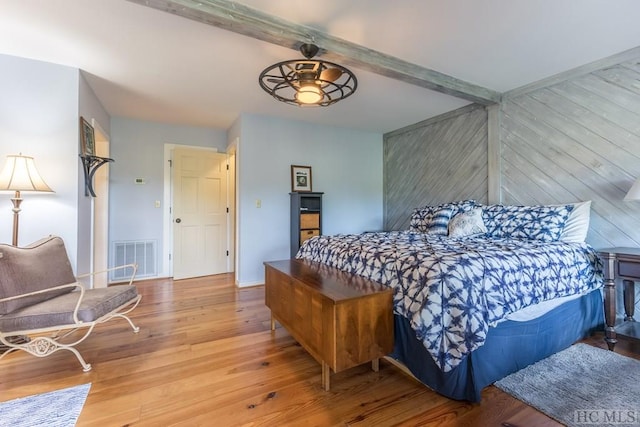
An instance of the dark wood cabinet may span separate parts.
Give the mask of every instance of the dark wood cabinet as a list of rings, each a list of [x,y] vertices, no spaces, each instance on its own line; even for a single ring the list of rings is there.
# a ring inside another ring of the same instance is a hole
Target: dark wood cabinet
[[[291,239],[290,248],[291,258],[294,258],[303,242],[312,237],[322,234],[322,195],[325,193],[319,192],[290,192],[291,226]]]

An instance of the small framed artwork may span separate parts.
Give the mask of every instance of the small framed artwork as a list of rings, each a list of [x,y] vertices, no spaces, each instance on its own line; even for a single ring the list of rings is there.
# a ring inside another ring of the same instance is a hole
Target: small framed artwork
[[[292,192],[312,192],[312,172],[310,166],[306,166],[292,165],[291,168]]]
[[[81,148],[81,154],[84,156],[91,156],[95,155],[95,143],[94,128],[82,117],[80,117]]]

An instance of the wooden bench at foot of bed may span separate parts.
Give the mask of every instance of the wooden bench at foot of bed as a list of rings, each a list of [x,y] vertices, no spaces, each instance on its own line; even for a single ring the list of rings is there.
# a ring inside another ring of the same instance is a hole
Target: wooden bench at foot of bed
[[[326,265],[305,260],[292,259],[265,263],[265,303],[271,310],[271,329],[275,330],[275,319],[322,365],[322,387],[328,391],[330,387],[330,370],[337,372],[371,361],[374,371],[378,370],[379,359],[392,351],[394,340],[392,290],[359,276],[352,275]]]

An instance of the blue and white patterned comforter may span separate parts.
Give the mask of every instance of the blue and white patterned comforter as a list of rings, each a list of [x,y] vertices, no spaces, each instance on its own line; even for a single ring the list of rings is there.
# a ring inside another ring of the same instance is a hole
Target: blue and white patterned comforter
[[[394,312],[407,318],[438,366],[446,372],[456,367],[470,352],[483,345],[489,327],[497,325],[509,314],[531,305],[558,297],[584,293],[602,286],[601,265],[594,250],[586,244],[478,237],[457,239],[407,231],[353,235],[321,236],[307,240],[299,250],[297,257],[320,262],[383,284],[394,289]]]

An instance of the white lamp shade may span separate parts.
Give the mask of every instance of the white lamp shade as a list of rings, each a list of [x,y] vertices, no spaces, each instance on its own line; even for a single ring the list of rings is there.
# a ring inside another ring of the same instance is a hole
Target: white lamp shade
[[[33,157],[18,155],[8,155],[4,167],[0,173],[0,191],[32,191],[53,192],[53,190],[46,184],[37,171]]]
[[[632,186],[631,188],[626,195],[624,199],[626,201],[636,200],[640,200],[640,178],[638,178]]]

